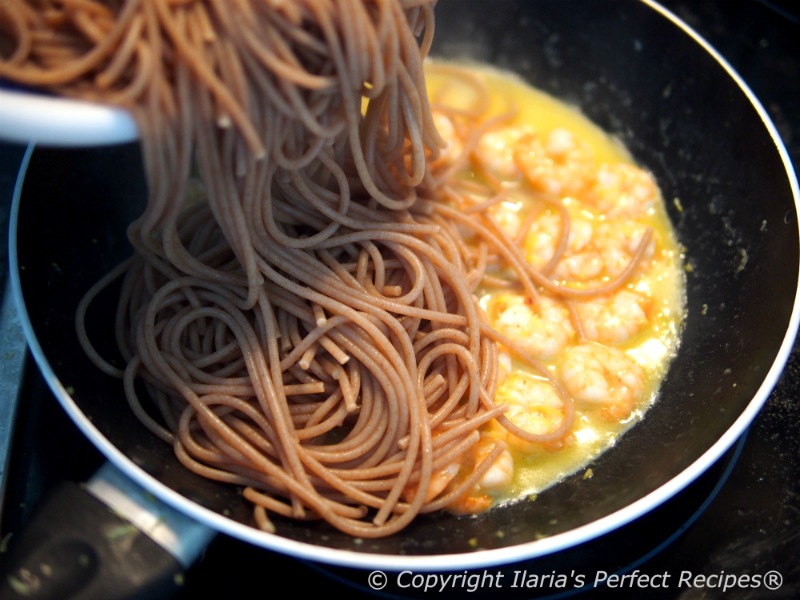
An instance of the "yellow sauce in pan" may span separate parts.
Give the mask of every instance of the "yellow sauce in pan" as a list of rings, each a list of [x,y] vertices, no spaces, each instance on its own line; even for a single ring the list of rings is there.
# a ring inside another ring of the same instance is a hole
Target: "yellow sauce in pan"
[[[479,146],[490,163],[496,150],[498,168],[492,171],[510,191],[508,200],[490,210],[501,224],[509,223],[509,234],[513,237],[529,211],[539,205],[539,219],[557,220],[557,212],[546,205],[543,209],[530,180],[515,174],[506,146],[519,143],[513,130],[523,130],[547,148],[552,131],[555,148],[561,139],[572,140],[563,131],[569,132],[580,144],[592,172],[585,175],[589,190],[554,193],[566,206],[575,229],[592,230],[589,246],[602,248],[600,229],[614,236],[625,227],[654,230],[652,248],[620,290],[646,307],[646,323],[637,325],[628,339],[603,340],[602,346],[615,348],[640,367],[642,388],[631,406],[609,414],[608,405],[576,401],[576,415],[572,434],[565,443],[546,448],[538,444],[508,443],[513,462],[513,478],[497,488],[475,489],[466,502],[452,508],[458,512],[478,512],[488,507],[483,500],[495,505],[538,493],[571,474],[584,469],[584,477],[592,477],[591,462],[615,444],[621,434],[641,419],[657,397],[659,386],[676,351],[684,308],[684,285],[680,252],[658,188],[648,173],[638,168],[618,171],[620,164],[635,165],[625,148],[574,109],[529,86],[515,76],[484,67],[469,66],[467,77],[460,70],[454,74],[446,64],[428,64],[427,82],[434,109],[441,105],[468,110],[481,101],[472,77],[484,83],[489,92],[489,108],[484,120],[516,110],[515,116],[490,132],[491,139]],[[586,199],[597,199],[607,173],[621,172],[653,183],[654,200],[633,214],[620,215]],[[497,317],[508,304],[502,297],[510,292],[486,286],[479,289],[480,302],[495,327],[504,324]],[[561,352],[541,359],[550,373],[564,383],[564,353],[581,344],[575,334]],[[542,379],[514,360],[507,380],[498,391],[496,403],[509,401],[508,382],[526,372],[529,381]],[[589,287],[608,281],[611,276],[605,271],[596,277],[570,281],[569,285]],[[485,427],[482,435],[506,438],[505,430],[492,423]],[[460,176],[477,182],[486,181],[479,172],[466,167]],[[442,120],[445,111],[437,116],[440,131],[447,139],[450,125]],[[575,247],[567,256],[582,255],[573,260],[584,259],[583,249]],[[526,335],[527,327],[523,322],[518,329],[506,329]],[[552,407],[535,418],[553,416]],[[527,241],[532,256],[536,243]],[[503,278],[509,273],[495,272],[495,276]],[[558,272],[549,277],[558,281]],[[628,315],[622,311],[623,324]]]

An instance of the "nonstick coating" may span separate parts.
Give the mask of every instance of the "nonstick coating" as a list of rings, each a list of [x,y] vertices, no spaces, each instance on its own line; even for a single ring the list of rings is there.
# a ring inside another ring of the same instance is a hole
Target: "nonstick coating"
[[[593,479],[572,476],[530,501],[524,501],[467,519],[443,514],[421,516],[402,533],[381,540],[353,540],[324,523],[308,524],[275,519],[279,536],[320,546],[387,555],[440,555],[521,546],[520,557],[536,554],[534,540],[560,534],[618,512],[675,478],[715,444],[756,396],[787,335],[798,285],[798,217],[786,165],[761,115],[727,71],[690,36],[651,7],[638,1],[604,2],[441,0],[437,8],[435,55],[487,62],[514,72],[535,85],[576,106],[595,122],[621,139],[641,165],[653,172],[660,184],[681,243],[686,249],[688,310],[680,347],[657,401],[646,417],[592,464]],[[22,189],[18,223],[18,264],[22,292],[35,335],[58,380],[101,434],[146,472],[195,503],[245,524],[252,524],[251,508],[236,488],[201,479],[182,468],[169,447],[149,433],[128,410],[120,382],[101,373],[86,358],[75,336],[74,315],[77,302],[91,285],[131,252],[124,227],[142,211],[145,189],[138,147],[130,145],[88,150],[36,149]],[[116,286],[92,304],[87,322],[90,336],[103,356],[118,356],[112,336]],[[279,543],[266,536],[256,542],[279,550]],[[769,390],[763,388],[755,402],[763,402]]]

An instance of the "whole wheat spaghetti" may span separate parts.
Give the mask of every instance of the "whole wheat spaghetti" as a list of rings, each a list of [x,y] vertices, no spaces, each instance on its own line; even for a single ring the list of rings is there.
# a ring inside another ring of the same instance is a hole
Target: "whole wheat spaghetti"
[[[573,400],[534,356],[490,326],[474,295],[481,284],[521,288],[534,303],[542,292],[569,301],[615,291],[630,277],[653,234],[647,231],[626,271],[601,286],[574,286],[548,277],[566,247],[570,217],[562,210],[561,240],[551,263],[538,270],[525,260],[519,246],[487,211],[505,197],[502,185],[485,173],[487,202],[470,208],[464,198],[468,184],[454,176],[467,162],[480,171],[479,136],[503,120],[484,118],[485,102],[450,114],[467,129],[461,159],[449,164],[439,160],[444,143],[434,127],[422,66],[434,32],[433,0],[12,0],[0,5],[0,22],[7,43],[0,76],[72,96],[126,107],[136,116],[150,198],[146,210],[127,230],[136,255],[91,288],[78,307],[76,321],[80,342],[99,369],[121,379],[131,408],[147,428],[172,446],[184,466],[210,479],[243,486],[260,529],[275,530],[268,513],[296,519],[322,519],[359,538],[385,536],[400,530],[419,513],[442,509],[468,493],[506,447],[499,440],[480,463],[462,468],[443,489],[432,485],[432,474],[460,460],[479,440],[478,428],[493,419],[525,441],[553,445],[570,433],[574,417]],[[564,417],[548,434],[533,434],[511,423],[493,400],[498,386],[498,342],[550,382],[564,403]],[[96,354],[83,325],[92,299],[115,278],[124,276],[116,321],[116,340],[127,367],[118,369]],[[141,380],[160,415],[150,415],[136,394]],[[485,272],[489,264],[506,266],[514,275],[503,278]],[[475,81],[478,99],[487,95]],[[581,317],[571,310],[579,332]]]

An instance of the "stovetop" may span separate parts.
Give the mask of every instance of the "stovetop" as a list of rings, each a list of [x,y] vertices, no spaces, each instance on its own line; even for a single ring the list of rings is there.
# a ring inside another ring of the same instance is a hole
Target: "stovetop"
[[[444,591],[424,590],[425,580],[388,573],[388,585],[377,594],[385,598],[410,597],[597,598],[639,598],[645,593],[652,598],[710,599],[721,598],[800,598],[800,401],[800,344],[796,344],[780,382],[749,430],[717,464],[669,502],[623,528],[581,546],[542,558],[500,568],[452,574],[463,577],[446,582]],[[662,2],[706,38],[739,72],[771,115],[795,165],[800,163],[800,7],[791,1],[743,0],[669,0]],[[8,471],[0,524],[0,562],[5,545],[28,519],[38,500],[60,479],[84,481],[104,460],[58,406],[32,362],[26,361]],[[181,598],[232,597],[238,593],[271,594],[276,575],[304,593],[346,594],[349,598],[374,597],[368,572],[327,567],[285,557],[220,535],[186,576]],[[7,207],[23,148],[0,145],[0,196]],[[0,227],[7,228],[7,208],[0,213]],[[4,345],[0,360],[14,358]],[[603,572],[610,577],[604,584],[594,585]],[[6,262],[2,261],[0,281],[6,278]],[[646,589],[639,588],[644,574],[649,578]],[[706,577],[703,586],[689,587],[699,582],[697,576]]]

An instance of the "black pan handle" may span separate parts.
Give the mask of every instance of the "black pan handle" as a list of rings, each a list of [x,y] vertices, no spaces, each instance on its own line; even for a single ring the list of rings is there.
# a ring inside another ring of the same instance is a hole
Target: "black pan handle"
[[[198,558],[214,535],[213,531],[168,507],[137,486],[108,462],[86,485],[63,483],[49,494],[23,532],[17,535],[5,565],[0,586],[0,600],[45,599],[103,600],[162,599],[174,597],[181,589],[185,570]]]

